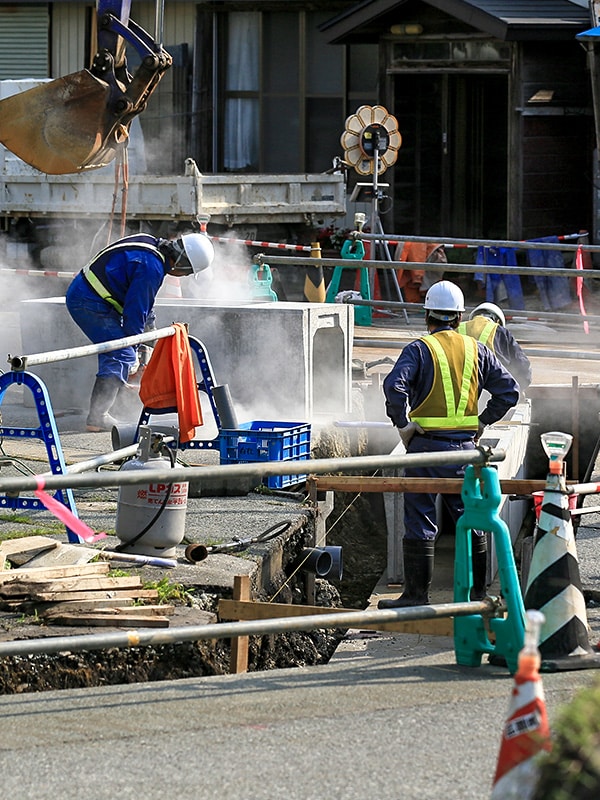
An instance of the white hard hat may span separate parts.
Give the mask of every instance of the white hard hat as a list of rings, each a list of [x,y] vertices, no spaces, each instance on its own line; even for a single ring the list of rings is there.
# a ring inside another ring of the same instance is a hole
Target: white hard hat
[[[211,265],[214,258],[214,248],[212,243],[208,236],[204,234],[192,233],[183,235],[179,240],[191,265],[192,269],[194,273],[200,272],[206,269]]]
[[[464,298],[463,293],[457,285],[449,281],[444,280],[435,283],[431,286],[426,295],[424,304],[424,308],[437,318],[446,321],[453,319],[460,313],[464,311]]]
[[[500,307],[493,303],[485,302],[475,308],[470,314],[469,319],[471,320],[476,316],[480,315],[488,317],[502,326],[505,326],[506,322],[504,313]]]

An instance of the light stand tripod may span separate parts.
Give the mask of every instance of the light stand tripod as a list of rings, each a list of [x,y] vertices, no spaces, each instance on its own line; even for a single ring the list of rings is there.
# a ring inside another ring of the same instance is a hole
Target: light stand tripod
[[[380,165],[380,153],[385,152],[389,145],[387,133],[383,128],[372,126],[371,130],[373,150],[373,170],[371,216],[371,233],[376,234],[384,234],[379,212],[379,201],[381,197],[378,181]],[[380,260],[393,261],[390,252],[387,241],[374,239],[372,243],[371,258],[378,261],[378,248],[382,251],[385,257]],[[395,269],[385,270],[387,288],[389,289],[389,274],[391,274],[393,284],[400,302],[405,302],[398,281]],[[372,268],[369,273],[371,296],[375,297],[375,285],[376,269]],[[407,309],[403,309],[404,319],[408,323]]]

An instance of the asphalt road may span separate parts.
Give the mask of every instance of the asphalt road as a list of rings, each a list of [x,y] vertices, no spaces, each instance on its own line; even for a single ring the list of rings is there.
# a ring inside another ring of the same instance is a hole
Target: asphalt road
[[[505,669],[487,664],[474,668],[456,666],[451,638],[432,640],[410,635],[356,639],[351,648],[323,667],[193,679],[170,682],[0,697],[0,764],[3,796],[12,800],[131,799],[175,797],[184,800],[235,798],[241,800],[366,800],[422,800],[480,800],[490,793],[513,681]],[[580,685],[588,685],[598,673],[592,670],[546,674],[543,680],[550,720]]]

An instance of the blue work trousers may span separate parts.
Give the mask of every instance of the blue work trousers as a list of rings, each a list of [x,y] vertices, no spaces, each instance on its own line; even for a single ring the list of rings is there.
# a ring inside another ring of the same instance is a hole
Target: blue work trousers
[[[405,492],[404,497],[404,522],[405,526],[404,539],[435,540],[438,534],[438,528],[436,520],[436,501],[437,493],[419,493]],[[408,453],[451,452],[476,449],[473,439],[462,440],[437,439],[417,434],[411,440],[407,449]],[[432,478],[464,478],[465,466],[458,463],[456,465],[406,468],[405,477]],[[443,501],[454,522],[464,513],[464,504],[460,494],[443,494]]]
[[[77,325],[94,344],[125,337],[121,316],[115,309],[97,295],[82,275],[78,274],[71,283],[66,294],[66,306],[71,316]],[[135,348],[131,346],[98,354],[98,366],[97,377],[115,377],[123,382],[127,382],[130,369],[136,362]]]

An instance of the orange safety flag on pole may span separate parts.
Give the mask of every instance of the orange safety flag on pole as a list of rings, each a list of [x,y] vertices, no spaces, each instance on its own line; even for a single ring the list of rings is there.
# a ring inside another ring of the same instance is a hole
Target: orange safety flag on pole
[[[176,408],[178,413],[180,442],[185,443],[194,438],[195,428],[203,423],[197,383],[186,326],[181,323],[174,323],[175,335],[158,340],[140,383],[139,395],[145,409],[163,409]]]

